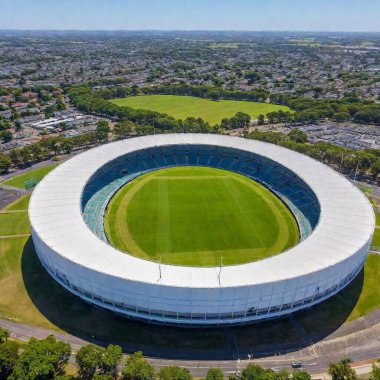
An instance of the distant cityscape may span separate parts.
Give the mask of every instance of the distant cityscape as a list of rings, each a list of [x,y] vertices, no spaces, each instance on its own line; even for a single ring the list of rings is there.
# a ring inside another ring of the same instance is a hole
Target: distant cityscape
[[[0,39],[0,151],[4,152],[33,143],[48,136],[60,134],[66,137],[78,135],[95,130],[98,117],[77,111],[69,101],[65,93],[66,86],[85,83],[89,84],[95,91],[115,86],[146,87],[179,84],[214,86],[221,89],[244,91],[264,90],[271,94],[302,97],[308,99],[340,99],[350,94],[378,103],[380,98],[380,34],[347,34],[204,32],[18,32],[1,31]],[[300,127],[309,137],[311,142],[324,141],[354,149],[380,148],[380,133],[378,128],[368,125],[361,125],[348,121],[337,123],[331,120],[316,124],[312,123]],[[273,125],[268,129],[286,131],[300,126],[294,125]]]

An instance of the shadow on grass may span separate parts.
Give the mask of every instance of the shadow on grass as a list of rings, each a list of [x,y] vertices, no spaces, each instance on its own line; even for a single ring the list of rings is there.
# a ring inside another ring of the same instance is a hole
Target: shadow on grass
[[[236,336],[239,343],[240,352],[247,352],[254,353],[258,356],[266,356],[269,354],[281,353],[294,351],[311,345],[327,337],[339,329],[347,320],[354,309],[358,301],[363,288],[364,280],[364,270],[361,271],[351,284],[342,291],[328,300],[307,310],[296,313],[288,317],[279,320],[269,321],[258,324],[236,328]]]
[[[285,319],[239,327],[219,329],[218,328],[192,329],[147,324],[135,321],[89,305],[64,289],[48,274],[41,264],[35,252],[32,240],[30,237],[24,247],[21,262],[24,284],[29,297],[42,315],[40,326],[47,327],[43,317],[63,331],[89,341],[103,345],[111,343],[120,344],[126,352],[141,350],[147,355],[159,357],[197,359],[221,359],[236,358],[238,353],[250,352],[258,356],[278,352],[296,350],[306,346],[316,339],[321,339],[340,327],[350,314],[356,303],[360,294],[364,278],[363,271],[348,288],[332,299],[307,311]]]

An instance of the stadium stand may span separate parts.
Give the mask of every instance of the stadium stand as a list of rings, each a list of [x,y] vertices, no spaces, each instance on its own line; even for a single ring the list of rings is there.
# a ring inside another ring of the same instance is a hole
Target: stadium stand
[[[304,181],[285,167],[268,158],[235,149],[202,145],[197,146],[191,145],[179,145],[175,146],[154,147],[122,156],[100,168],[90,180],[83,191],[82,200],[82,209],[83,217],[88,226],[101,240],[108,242],[104,231],[103,220],[107,204],[115,193],[126,184],[146,172],[174,166],[206,166],[228,170],[244,175],[262,184],[280,198],[292,212],[298,223],[301,241],[309,236],[318,222],[320,210],[318,201],[314,193]]]

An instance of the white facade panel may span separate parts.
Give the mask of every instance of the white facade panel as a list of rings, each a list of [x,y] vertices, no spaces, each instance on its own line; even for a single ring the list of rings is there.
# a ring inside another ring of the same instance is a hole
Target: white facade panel
[[[331,296],[344,287],[359,273],[367,254],[375,223],[372,207],[362,193],[347,180],[326,166],[312,159],[287,149],[256,141],[216,135],[184,134],[172,134],[141,137],[101,146],[79,155],[62,164],[50,173],[38,185],[32,195],[29,210],[33,239],[38,256],[51,275],[70,291],[88,301],[112,310],[138,318],[160,322],[197,325],[242,323],[279,316],[311,306]],[[99,168],[129,152],[154,147],[182,144],[198,144],[233,148],[271,158],[295,173],[312,189],[320,204],[320,221],[310,236],[296,246],[281,254],[256,262],[219,268],[207,268],[161,265],[161,278],[158,264],[120,252],[99,239],[86,225],[81,215],[81,194],[86,184]]]

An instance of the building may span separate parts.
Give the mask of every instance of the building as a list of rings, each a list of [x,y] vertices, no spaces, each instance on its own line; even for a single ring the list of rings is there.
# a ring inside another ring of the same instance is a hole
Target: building
[[[86,301],[124,315],[153,322],[195,326],[240,324],[278,317],[313,306],[334,295],[350,283],[363,267],[372,238],[375,224],[374,213],[368,200],[353,184],[328,167],[308,157],[287,149],[258,141],[217,135],[197,134],[171,134],[134,138],[100,146],[75,157],[64,163],[46,176],[33,192],[29,209],[33,239],[38,256],[49,273],[65,288]],[[224,168],[250,177],[262,183],[282,200],[290,208],[298,223],[302,242],[287,251],[260,261],[239,265],[219,267],[188,267],[159,264],[122,253],[107,243],[102,226],[103,214],[109,200],[120,187],[140,174],[159,168],[180,165],[194,165]]]

